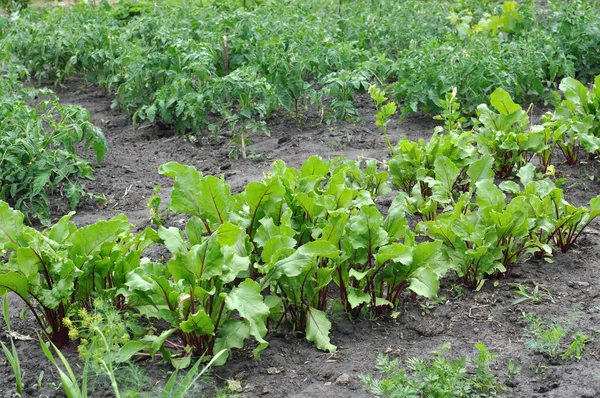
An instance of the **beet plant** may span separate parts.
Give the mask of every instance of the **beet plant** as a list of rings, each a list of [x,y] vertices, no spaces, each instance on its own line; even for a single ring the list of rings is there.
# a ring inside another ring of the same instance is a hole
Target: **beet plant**
[[[122,214],[109,220],[78,228],[69,220],[74,213],[66,215],[44,233],[23,224],[24,216],[21,212],[11,209],[6,202],[0,202],[0,250],[7,255],[0,266],[0,296],[11,291],[22,299],[42,330],[56,346],[63,347],[68,343],[68,328],[63,321],[79,309],[92,307],[94,298],[102,297],[121,310],[125,305],[125,297],[120,289],[125,287],[126,274],[140,265],[141,252],[155,241],[155,232],[148,230],[136,235],[131,232],[132,226]]]

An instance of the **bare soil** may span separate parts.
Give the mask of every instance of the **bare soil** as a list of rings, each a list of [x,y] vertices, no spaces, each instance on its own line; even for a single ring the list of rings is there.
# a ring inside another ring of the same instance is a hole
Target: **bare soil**
[[[458,287],[458,282],[452,275],[444,279],[440,293],[445,299],[427,309],[425,300],[406,301],[395,319],[365,319],[352,323],[345,319],[334,319],[332,342],[339,347],[335,354],[321,352],[300,336],[284,330],[267,336],[270,345],[259,361],[252,358],[251,347],[238,351],[226,365],[213,370],[216,382],[223,387],[226,380],[235,380],[244,397],[368,397],[358,375],[375,372],[376,355],[383,353],[403,360],[415,356],[426,357],[445,342],[453,344],[448,356],[457,357],[475,354],[474,342],[483,342],[497,357],[491,368],[502,381],[506,381],[509,361],[521,366],[521,372],[508,380],[504,397],[600,397],[600,234],[596,223],[580,237],[577,247],[568,254],[556,254],[553,264],[531,260],[518,267],[510,280],[487,281],[479,293]],[[204,137],[195,143],[155,124],[145,124],[133,129],[130,119],[119,111],[111,109],[111,99],[100,90],[79,80],[71,80],[56,90],[63,103],[82,105],[90,111],[94,122],[104,130],[110,149],[105,160],[96,167],[95,179],[87,184],[87,189],[107,198],[105,206],[91,201],[80,207],[73,221],[83,225],[124,212],[133,224],[142,229],[150,224],[146,204],[156,184],[161,184],[166,202],[172,181],[157,174],[157,167],[169,161],[191,164],[206,174],[223,175],[234,191],[240,191],[247,182],[261,178],[274,159],[283,159],[288,165],[298,166],[312,154],[327,158],[342,155],[349,159],[363,157],[386,159],[387,155],[384,139],[374,123],[373,108],[367,96],[356,99],[364,123],[350,127],[351,142],[347,143],[343,126],[330,127],[318,123],[318,116],[305,121],[301,128],[290,115],[280,114],[269,120],[270,137],[254,135],[252,149],[260,155],[257,159],[235,160],[228,159],[227,137]],[[580,361],[547,358],[526,348],[522,315],[532,312],[548,320],[562,320],[572,325],[572,330],[587,334],[592,341],[586,345]],[[43,355],[36,339],[31,340],[21,337],[17,344],[25,373],[27,397],[62,396],[57,374]],[[558,158],[557,173],[568,179],[564,187],[568,201],[581,206],[600,193],[598,162],[590,160],[575,167],[568,167]],[[435,125],[430,116],[416,115],[407,118],[400,127],[395,120],[390,127],[392,143],[404,136],[414,140],[429,137]],[[510,283],[519,283],[531,290],[536,285],[550,293],[555,302],[511,304],[517,298]],[[168,377],[169,368],[164,365],[141,361],[140,365],[148,370],[151,378],[147,389],[153,397]],[[34,323],[18,318],[19,301],[11,296],[13,329],[23,336],[35,337]],[[10,368],[2,356],[0,364],[0,397],[12,397],[14,393],[14,377]],[[92,392],[91,396],[111,396],[107,385]],[[0,325],[0,340],[7,343],[8,339],[4,325]],[[42,387],[34,386],[41,370],[45,372]],[[57,201],[56,215],[66,212],[64,205]],[[77,363],[74,347],[67,355]],[[169,223],[179,222],[174,216]]]

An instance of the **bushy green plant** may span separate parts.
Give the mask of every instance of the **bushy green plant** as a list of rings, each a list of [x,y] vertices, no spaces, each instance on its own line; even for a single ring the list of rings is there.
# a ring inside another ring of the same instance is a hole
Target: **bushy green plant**
[[[118,309],[125,305],[123,293],[118,290],[125,285],[127,273],[140,265],[142,251],[154,242],[156,233],[149,229],[137,235],[131,232],[132,226],[124,215],[79,228],[69,220],[74,213],[65,216],[48,230],[41,232],[23,224],[24,216],[21,212],[11,209],[6,202],[0,201],[0,252],[7,255],[0,265],[0,296],[12,291],[22,299],[42,330],[52,342],[61,347],[67,344],[69,329],[63,320],[71,315],[71,309],[92,307],[94,298],[100,297],[111,301]]]
[[[478,342],[475,346],[479,353],[471,357],[464,357],[454,360],[446,359],[445,352],[450,348],[450,344],[446,342],[439,350],[432,352],[434,359],[411,358],[406,361],[406,370],[399,370],[399,360],[390,360],[388,356],[379,355],[377,359],[377,367],[384,375],[382,379],[377,379],[370,375],[361,377],[368,391],[379,397],[401,397],[405,398],[434,397],[444,398],[451,397],[481,397],[494,396],[504,389],[490,369],[490,362],[495,358],[495,354],[490,353],[484,344]]]
[[[49,223],[51,198],[52,194],[65,195],[69,200],[71,208],[75,208],[81,199],[87,194],[81,179],[93,179],[93,171],[88,161],[77,155],[75,149],[77,144],[83,143],[86,151],[93,147],[97,161],[101,161],[107,150],[107,143],[101,131],[91,123],[89,113],[80,106],[63,106],[52,92],[46,89],[25,89],[13,73],[0,79],[0,128],[3,132],[0,138],[0,200],[8,201],[25,214],[29,222],[36,219],[45,224]],[[32,105],[35,97],[43,99],[38,104]]]
[[[573,326],[571,322],[560,321],[560,320],[549,322],[534,314],[526,314],[523,318],[527,324],[525,333],[528,339],[525,343],[526,347],[547,357],[553,359],[560,357],[563,359],[575,359],[580,360],[585,344],[590,340],[588,336],[580,332],[572,333],[571,340],[569,344],[567,338],[571,333]]]
[[[26,8],[31,4],[31,0],[0,0],[0,9],[3,9],[9,12],[18,11]]]

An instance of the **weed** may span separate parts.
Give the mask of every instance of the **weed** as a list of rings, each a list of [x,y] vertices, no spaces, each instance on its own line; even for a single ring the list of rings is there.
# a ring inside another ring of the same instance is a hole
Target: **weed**
[[[147,203],[147,208],[149,209],[151,218],[150,217],[151,223],[157,227],[161,227],[165,221],[166,215],[164,210],[160,208],[162,203],[162,199],[160,195],[161,188],[158,184],[153,188],[154,196],[150,197]]]
[[[508,365],[506,376],[506,379],[507,377],[506,383],[510,380],[511,380],[516,376],[520,374],[521,374],[522,369],[522,365],[516,363],[512,361],[514,360],[509,360]]]
[[[564,359],[571,359],[575,358],[579,361],[581,359],[581,355],[585,345],[590,340],[588,336],[584,334],[580,333],[575,333],[572,338],[572,341],[567,350],[560,356]]]
[[[421,304],[420,303],[421,311],[421,315],[424,316],[431,313],[438,305],[443,304],[448,300],[445,296],[440,296],[430,300],[428,300]]]
[[[514,305],[521,303],[525,301],[530,301],[535,304],[539,304],[545,301],[549,302],[554,303],[554,298],[548,290],[544,288],[540,289],[538,285],[535,285],[531,293],[527,291],[527,288],[521,284],[516,283],[511,285],[517,289],[512,292],[522,297],[520,297],[512,302],[513,306]]]
[[[388,356],[379,355],[377,359],[377,369],[385,374],[383,379],[376,379],[369,375],[360,377],[368,391],[379,397],[437,397],[441,398],[460,397],[482,397],[496,394],[504,389],[489,368],[490,361],[494,359],[496,355],[491,354],[483,344],[476,343],[478,354],[469,358],[463,357],[456,360],[448,360],[443,353],[450,348],[450,344],[446,343],[437,351],[433,352],[434,359],[426,360],[419,358],[411,358],[406,361],[407,370],[398,370],[399,363],[398,359],[390,360]]]
[[[559,358],[580,360],[585,344],[589,341],[589,337],[582,333],[577,332],[572,335],[571,341],[566,349],[565,347],[568,336],[573,327],[571,321],[564,322],[558,321],[547,322],[537,315],[529,314],[522,316],[527,324],[526,334],[529,338],[525,343],[526,347],[551,359]]]

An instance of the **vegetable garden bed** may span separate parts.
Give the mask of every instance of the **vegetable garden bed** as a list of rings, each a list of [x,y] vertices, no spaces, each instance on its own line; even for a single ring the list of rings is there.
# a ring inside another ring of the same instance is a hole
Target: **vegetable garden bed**
[[[291,87],[288,80],[267,81],[243,68],[241,59],[231,61],[237,71],[227,77],[227,63],[203,76],[217,105],[206,116],[190,110],[198,99],[187,94],[172,101],[161,99],[172,87],[191,87],[172,76],[189,76],[188,57],[181,70],[154,80],[146,98],[127,91],[147,77],[141,69],[128,81],[131,60],[96,51],[107,43],[89,42],[91,58],[67,54],[75,48],[67,32],[63,55],[42,60],[34,57],[43,47],[23,47],[17,41],[27,36],[26,30],[12,34],[11,49],[29,64],[39,77],[53,77],[65,85],[55,88],[62,103],[83,106],[103,131],[109,149],[84,189],[103,198],[85,196],[75,215],[58,222],[65,202],[56,192],[51,198],[55,227],[44,235],[21,225],[18,215],[1,202],[5,269],[0,277],[2,289],[37,298],[28,302],[32,310],[38,302],[45,308],[36,320],[30,310],[23,321],[16,316],[23,304],[10,294],[12,332],[25,373],[26,396],[61,395],[55,368],[44,357],[31,325],[37,320],[76,366],[106,357],[94,328],[97,321],[107,330],[119,331],[110,344],[116,350],[114,363],[133,397],[165,389],[172,367],[160,362],[160,356],[176,367],[190,367],[192,355],[216,354],[213,371],[218,388],[246,396],[369,396],[361,376],[378,373],[375,367],[379,353],[407,364],[412,356],[427,358],[448,343],[447,358],[470,357],[479,353],[485,377],[490,370],[502,383],[494,388],[501,396],[591,397],[600,394],[600,292],[597,288],[600,233],[594,219],[600,210],[598,181],[600,78],[586,87],[573,79],[563,79],[552,105],[522,109],[507,92],[491,84],[497,79],[480,79],[477,96],[468,97],[469,83],[430,89],[425,97],[401,79],[387,87],[388,98],[369,82],[381,83],[399,78],[389,68],[384,78],[373,64],[352,57],[339,61],[351,71],[328,74],[317,67],[308,74],[319,81],[300,95],[302,113],[276,87]],[[505,87],[519,100],[551,98],[562,76],[574,74],[584,81],[598,67],[586,46],[562,46],[579,57],[538,64],[533,75],[520,75]],[[445,10],[451,24],[441,30],[465,40],[479,32],[493,38],[500,28],[499,44],[526,46],[526,41],[510,41],[518,29],[533,29],[513,14],[509,2],[497,19],[477,14],[484,22],[474,25],[457,7]],[[115,18],[106,37],[119,48],[132,38],[113,37],[123,21],[150,10],[117,5],[103,18]],[[140,327],[131,318],[111,318],[115,310],[136,309],[145,319],[160,319]],[[70,73],[83,73],[109,90],[117,86],[117,99]],[[28,276],[28,263],[47,269],[41,281]],[[459,104],[471,113],[479,103],[472,134]],[[94,397],[111,388],[103,378],[91,387]],[[421,108],[440,111],[441,117],[409,114]],[[0,367],[0,376],[15,381],[8,363]],[[210,59],[209,48],[205,53],[182,41],[175,48],[198,51]],[[142,122],[131,127],[131,118],[114,108],[119,105]],[[495,358],[487,369],[488,353],[474,348],[482,342]],[[198,384],[206,396],[216,394],[209,382]],[[52,10],[37,27],[62,16]],[[211,134],[190,134],[189,128],[210,130]],[[402,115],[400,124],[391,101],[394,98]],[[124,366],[136,354],[138,368]],[[242,22],[253,18],[243,13],[234,14]],[[104,69],[94,70],[97,59],[102,57]],[[9,343],[4,325],[0,327],[3,342]],[[195,86],[199,95],[208,95],[203,85]],[[384,387],[367,381],[373,392]],[[1,387],[12,395],[14,383]],[[87,11],[83,19],[98,17]]]

